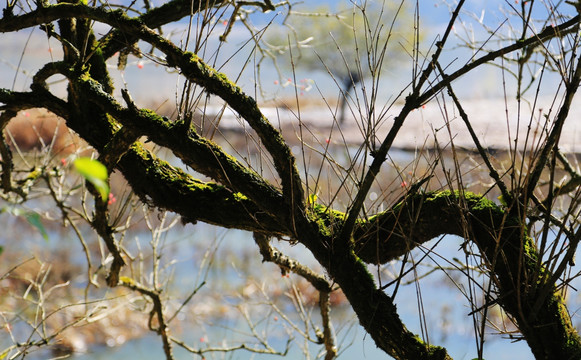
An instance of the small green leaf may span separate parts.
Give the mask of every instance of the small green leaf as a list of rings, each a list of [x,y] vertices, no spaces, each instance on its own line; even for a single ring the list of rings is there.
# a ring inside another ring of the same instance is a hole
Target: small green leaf
[[[2,254],[4,250],[3,246],[0,246],[0,256]]]
[[[107,183],[108,176],[108,172],[106,168],[102,163],[97,160],[91,159],[86,157],[82,157],[74,160],[74,165],[77,171],[80,174],[95,187],[100,194],[103,201],[106,201],[108,197],[110,189]]]
[[[38,229],[42,236],[44,240],[48,242],[49,241],[49,237],[47,232],[44,226],[41,221],[41,218],[39,214],[35,212],[30,211],[23,214],[27,221],[33,226]]]
[[[97,160],[85,157],[79,157],[74,162],[75,167],[79,173],[85,177],[90,177],[99,179],[105,181],[108,177],[108,173],[106,167],[102,163]]]
[[[44,240],[46,241],[50,240],[48,234],[43,224],[42,223],[40,214],[33,211],[24,210],[19,208],[13,208],[8,210],[12,215],[19,217],[24,217],[28,223],[37,229],[41,234]]]

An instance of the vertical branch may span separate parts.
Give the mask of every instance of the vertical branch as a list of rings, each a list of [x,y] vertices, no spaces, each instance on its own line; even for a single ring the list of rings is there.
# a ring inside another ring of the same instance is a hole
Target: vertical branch
[[[172,337],[171,339],[169,328],[165,319],[160,291],[150,289],[132,279],[123,276],[120,279],[122,285],[141,294],[150,298],[153,303],[153,307],[150,313],[149,324],[149,329],[156,332],[161,336],[165,355],[167,360],[174,360],[172,345]],[[157,328],[153,324],[153,320],[155,316],[158,323]]]
[[[325,360],[330,360],[334,359],[337,355],[337,349],[335,345],[335,337],[333,332],[332,325],[330,317],[330,292],[326,291],[319,291],[319,305],[323,326],[323,340],[325,347],[326,351]]]
[[[577,65],[571,79],[566,84],[566,92],[563,101],[563,103],[557,115],[553,128],[548,136],[536,163],[534,169],[531,170],[526,186],[525,193],[527,198],[531,198],[541,176],[543,170],[549,160],[549,154],[553,151],[558,151],[558,143],[564,123],[568,117],[572,102],[579,86],[581,83],[581,56],[577,60]]]
[[[331,284],[322,276],[317,274],[307,267],[281,253],[277,250],[270,246],[268,237],[261,233],[255,232],[253,235],[255,241],[259,248],[264,261],[272,262],[280,267],[282,272],[290,271],[304,278],[314,287],[319,291],[319,304],[323,326],[323,341],[326,351],[325,359],[328,360],[334,359],[337,355],[337,351],[330,315],[330,294],[332,290]]]
[[[4,130],[10,120],[16,116],[16,112],[11,110],[4,110],[0,116],[0,129],[1,133],[0,144],[1,167],[2,171],[1,178],[1,185],[5,193],[9,192],[13,190],[11,176],[13,168],[12,153],[7,144],[4,134]]]
[[[422,73],[411,95],[407,98],[404,106],[399,115],[394,119],[394,123],[386,137],[377,151],[373,152],[374,159],[358,189],[356,197],[349,209],[347,218],[341,231],[339,238],[342,241],[349,238],[351,234],[362,207],[365,199],[375,179],[387,157],[387,154],[393,143],[406,118],[412,110],[420,106],[419,96],[422,86],[428,79],[432,72],[435,68],[442,51],[461,8],[465,0],[461,0],[458,4],[449,22],[446,30],[441,40],[437,44],[436,52],[433,54],[431,62],[427,66]]]
[[[96,191],[92,185],[88,184],[88,187],[93,195],[95,200],[95,213],[91,224],[104,241],[108,249],[113,257],[113,261],[107,279],[107,283],[109,287],[116,287],[119,283],[119,275],[121,268],[126,264],[121,254],[121,252],[113,234],[114,232],[108,222],[109,216],[107,202],[102,200],[100,194]]]
[[[96,287],[100,287],[93,276],[93,267],[90,254],[90,251],[83,234],[75,222],[70,216],[69,209],[59,194],[60,192],[60,188],[55,188],[51,182],[51,177],[44,172],[43,177],[47,185],[48,190],[57,207],[60,211],[64,226],[70,225],[81,244],[87,263],[87,275],[88,283]],[[83,220],[87,220],[84,216]]]

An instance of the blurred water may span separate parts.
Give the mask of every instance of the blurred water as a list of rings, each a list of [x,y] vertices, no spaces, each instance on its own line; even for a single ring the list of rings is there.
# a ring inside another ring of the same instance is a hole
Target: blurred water
[[[474,333],[471,320],[467,315],[471,310],[466,299],[461,294],[442,274],[435,274],[420,281],[421,287],[422,303],[428,327],[429,340],[434,344],[446,347],[454,359],[472,359],[476,357]],[[348,359],[362,358],[367,359],[375,359],[388,358],[381,350],[377,349],[373,341],[358,324],[351,310],[347,307],[340,307],[333,310],[334,326],[338,329],[338,344],[341,348],[339,358]],[[92,349],[88,354],[75,355],[73,359],[124,359],[128,358],[151,359],[159,359],[164,357],[160,338],[154,335],[148,335],[143,338],[129,341],[122,345],[111,348],[103,346]],[[190,345],[203,347],[207,345],[220,346],[226,339],[228,345],[237,345],[238,334],[221,326],[198,328],[194,327],[180,330],[180,337]],[[531,359],[532,355],[525,342],[514,343],[497,335],[491,335],[486,337],[485,350],[485,359]],[[417,288],[413,285],[400,287],[396,301],[401,318],[411,331],[421,334]],[[256,251],[253,247],[251,234],[240,231],[228,231],[221,246],[234,253],[242,253],[245,249],[251,252]],[[205,355],[205,359],[272,359],[281,357],[273,355],[258,355],[242,350],[230,354],[210,353]],[[436,251],[443,257],[451,258],[459,255],[460,239],[451,236],[443,239]],[[250,271],[250,276],[258,276],[262,273],[279,271],[270,264],[261,264],[258,256],[244,257]],[[188,266],[182,263],[176,267],[176,282],[178,286],[185,286],[191,279],[186,275]],[[219,273],[223,282],[225,277],[235,286],[236,281],[242,281],[238,273],[231,268]],[[275,349],[282,351],[286,342],[286,338],[274,334],[268,340]],[[288,358],[294,359],[305,358],[299,343],[292,345]],[[175,345],[176,359],[190,359],[196,357]],[[203,237],[204,228],[208,227],[208,232],[215,235],[215,230],[207,225],[196,225],[196,237]],[[287,248],[293,256],[304,259],[308,258],[299,247]],[[309,349],[311,356],[315,356],[322,350],[322,346],[310,344]],[[187,258],[188,241],[179,246],[180,257]],[[246,324],[240,322],[227,325],[234,329],[242,330]],[[350,329],[340,329],[346,324],[354,327]],[[205,338],[207,343],[201,343],[200,338]],[[293,316],[291,310],[289,316]]]
[[[192,300],[192,304],[204,305],[209,302],[232,309],[241,301],[231,291],[243,291],[249,280],[275,282],[272,286],[276,289],[289,285],[288,279],[280,280],[280,272],[276,266],[262,262],[250,233],[236,230],[226,230],[202,223],[184,226],[178,225],[162,236],[160,245],[163,250],[162,265],[168,268],[162,272],[162,282],[172,279],[166,290],[182,300],[199,282],[205,270],[198,268],[207,250],[216,247],[216,262],[208,274],[207,283],[202,292]],[[422,336],[431,343],[446,347],[454,359],[472,359],[477,357],[472,319],[466,315],[471,312],[468,301],[455,286],[466,287],[466,283],[462,276],[449,272],[457,286],[443,272],[439,271],[419,280],[417,287],[413,284],[400,287],[395,301],[402,320],[411,331]],[[193,347],[235,345],[249,341],[247,325],[241,319],[228,316],[211,318],[209,322],[201,322],[187,314],[180,322],[174,334]],[[17,253],[17,249],[26,249],[47,258],[65,242],[73,255],[69,260],[84,264],[79,245],[70,232],[59,228],[49,231],[50,241],[45,243],[36,231],[23,221],[10,216],[2,216],[0,227],[15,229],[22,238],[16,243],[11,241],[14,234],[0,233],[0,244],[10,253]],[[359,358],[372,359],[387,358],[360,326],[347,305],[332,310],[341,358],[348,359]],[[161,359],[163,354],[160,338],[148,332],[144,337],[121,342],[112,347],[102,346],[90,347],[87,353],[74,355],[73,359]],[[525,342],[513,342],[498,335],[487,335],[485,345],[485,359],[530,359],[532,356]],[[450,264],[442,259],[463,258],[464,254],[460,248],[461,240],[451,235],[441,239],[431,255],[431,264],[446,267]],[[394,151],[391,155],[391,165],[384,169],[382,182],[399,184],[402,169],[417,158],[413,153]],[[315,260],[301,245],[291,246],[287,243],[274,241],[274,245],[301,262],[321,271]],[[147,248],[152,236],[146,230],[129,231],[124,243],[129,252],[135,254],[141,248]],[[278,351],[284,351],[287,335],[272,322],[266,329],[269,343]],[[244,350],[226,354],[216,353],[204,355],[208,359],[230,359],[279,358],[271,355],[257,355]],[[378,269],[370,266],[371,273],[381,273],[382,283],[390,282],[389,272],[398,274],[401,262],[395,262]],[[372,207],[389,206],[388,198],[381,199],[382,194],[390,193],[380,185],[376,190],[380,200],[369,202]],[[356,149],[349,148],[347,152],[340,150],[333,153],[336,161],[343,162],[356,155]],[[300,338],[290,349],[290,358],[305,358]],[[176,346],[176,359],[189,359],[197,357]],[[432,241],[412,254],[417,261],[437,240]],[[307,350],[313,358],[323,350],[322,345],[309,344]],[[282,308],[296,322],[298,318],[293,306]],[[30,359],[46,359],[47,353],[32,353]],[[578,308],[577,297],[571,297],[571,312]],[[311,306],[314,322],[318,319],[316,307]],[[404,189],[399,189],[390,198],[399,197]],[[413,274],[404,278],[402,282],[413,280]],[[428,272],[429,268],[420,267],[418,272]],[[83,283],[73,282],[73,286],[84,287]],[[257,306],[257,314],[264,309]],[[211,294],[224,294],[213,298]],[[384,205],[377,203],[386,200]],[[392,286],[387,292],[394,291]]]
[[[225,231],[205,224],[174,229],[166,240],[166,249],[176,260],[173,270],[174,288],[184,290],[193,288],[197,261],[203,248],[211,246],[215,237],[221,240],[218,256],[236,265],[218,269],[208,277],[209,286],[226,282],[233,288],[245,282],[236,269],[244,261],[249,276],[258,279],[266,274],[277,273],[278,269],[271,264],[262,264],[250,234],[242,231]],[[430,342],[447,348],[454,359],[471,359],[476,357],[471,319],[466,316],[470,311],[467,301],[440,272],[419,281]],[[358,324],[349,307],[340,307],[333,310],[332,314],[337,332],[341,358],[348,359],[358,358],[373,359],[388,358],[375,345]],[[177,336],[192,346],[221,346],[226,339],[228,345],[237,345],[242,338],[236,331],[244,329],[245,324],[227,319],[214,319],[214,324],[220,325],[197,327],[196,322],[181,324]],[[74,355],[72,359],[159,359],[164,357],[160,338],[153,333],[114,347],[100,346],[90,348],[87,353]],[[396,302],[402,320],[411,331],[421,334],[417,289],[413,284],[399,288]],[[485,359],[531,359],[531,355],[525,342],[512,343],[497,336],[487,336]],[[442,239],[436,250],[441,256],[450,259],[459,255],[460,239],[451,236]],[[206,359],[274,359],[278,356],[258,355],[242,350],[230,354],[212,353],[205,355]],[[290,247],[282,244],[277,244],[293,256],[308,264],[310,256],[299,246]],[[273,333],[268,342],[277,350],[283,351],[287,339],[279,333]],[[289,359],[305,358],[299,342],[291,347]],[[176,346],[176,359],[198,358]],[[310,344],[309,351],[313,357],[322,350],[322,346]],[[33,353],[30,359],[46,359],[47,353]],[[292,308],[288,308],[289,316],[293,317]],[[142,234],[143,240],[147,239],[148,234]],[[314,309],[314,319],[318,318]],[[205,343],[199,342],[204,337]]]

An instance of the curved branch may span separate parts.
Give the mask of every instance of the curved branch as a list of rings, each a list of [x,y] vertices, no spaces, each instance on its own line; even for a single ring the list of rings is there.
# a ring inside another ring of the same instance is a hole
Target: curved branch
[[[268,152],[271,156],[282,183],[282,190],[285,203],[289,213],[284,215],[289,217],[289,222],[293,222],[301,217],[296,215],[304,212],[304,192],[301,179],[296,166],[296,159],[288,146],[279,131],[274,128],[267,118],[263,115],[254,99],[246,94],[236,85],[228,80],[226,76],[218,72],[207,65],[195,54],[183,52],[172,44],[158,37],[154,40],[148,36],[147,41],[151,40],[157,47],[167,55],[167,61],[169,65],[179,68],[184,76],[203,87],[210,93],[219,96],[234,110],[240,114],[256,132]],[[280,209],[283,213],[286,209]]]
[[[507,54],[526,47],[541,43],[552,38],[560,36],[571,28],[579,25],[580,16],[578,15],[568,21],[558,26],[551,26],[525,40],[520,40],[511,45],[490,53],[470,63],[463,66],[457,71],[446,77],[420,95],[420,91],[419,87],[414,88],[414,92],[408,97],[399,115],[395,117],[392,127],[381,144],[380,148],[372,154],[374,159],[359,188],[357,196],[350,208],[345,228],[339,238],[344,239],[350,234],[358,216],[368,191],[380,170],[381,166],[384,162],[388,152],[399,131],[410,112],[425,103],[433,96],[438,93],[452,82],[463,75],[467,74],[475,68],[483,64],[494,60]],[[420,78],[418,85],[421,86],[427,78],[438,61],[438,57],[443,46],[443,42],[439,42],[436,53]],[[449,31],[454,21],[450,21],[447,31]],[[462,2],[460,2],[456,10],[460,9]]]
[[[430,62],[424,69],[418,79],[413,79],[414,83],[413,87],[412,94],[406,98],[405,104],[399,115],[395,118],[392,127],[378,149],[372,154],[374,158],[359,187],[354,200],[350,207],[347,217],[339,238],[343,241],[351,236],[355,224],[363,206],[366,197],[380,170],[395,139],[405,120],[411,111],[422,104],[418,101],[418,96],[424,83],[426,82],[435,68],[444,46],[450,34],[457,17],[465,1],[461,0],[457,5],[449,21],[441,41],[438,41],[436,50]]]
[[[186,221],[200,220],[226,227],[233,227],[282,236],[293,236],[285,232],[285,224],[261,209],[251,200],[240,194],[214,184],[203,184],[187,174],[156,158],[136,142],[117,162],[117,168],[122,172],[134,191],[145,202],[151,202],[159,207],[174,211],[182,215]],[[342,288],[365,327],[379,346],[390,354],[403,358],[430,359],[449,359],[444,349],[425,344],[404,326],[391,299],[377,287],[365,264],[347,247],[334,247],[323,228],[316,228],[317,218],[311,223],[300,223],[301,240],[329,270],[330,274]],[[67,125],[102,153],[119,129],[119,124],[97,127],[91,125],[90,120],[80,121],[72,116],[73,112],[68,104],[50,94],[39,81],[37,89],[27,93],[17,93],[0,89],[0,102],[9,103],[11,108],[44,107],[67,120]],[[141,132],[150,132],[156,137],[153,130],[161,130],[160,126],[165,126],[170,134],[173,128],[164,120],[140,111],[127,109],[118,115]],[[73,84],[76,89],[84,93],[83,86],[91,85],[87,78],[81,78]],[[93,102],[101,102],[98,98],[102,91],[90,93]],[[131,123],[126,118],[134,117],[135,123]],[[101,116],[101,114],[88,114],[92,116]],[[174,135],[185,137],[183,133]],[[111,113],[118,111],[112,108]]]
[[[536,358],[581,358],[581,340],[572,325],[563,300],[557,292],[548,270],[544,268],[539,269],[536,246],[527,233],[526,226],[516,214],[509,213],[489,200],[471,193],[441,191],[410,196],[390,210],[377,215],[366,221],[360,221],[355,228],[353,244],[355,253],[364,261],[371,263],[384,263],[404,254],[423,243],[444,234],[458,235],[475,243],[483,256],[497,290],[497,301],[516,321]],[[325,216],[328,223],[340,223],[345,215],[318,207],[318,216]]]
[[[205,88],[209,93],[217,95],[242,116],[256,132],[272,158],[282,183],[284,201],[287,206],[283,209],[279,209],[287,219],[290,224],[302,220],[305,206],[304,201],[304,192],[301,179],[296,166],[296,160],[280,133],[261,112],[255,100],[246,94],[235,84],[229,81],[226,76],[207,65],[195,54],[183,51],[169,41],[164,39],[142,23],[139,19],[130,18],[122,11],[110,11],[78,4],[66,4],[62,3],[35,10],[27,14],[0,20],[0,32],[13,31],[63,18],[75,17],[92,19],[109,25],[128,35],[134,36],[153,45],[165,54],[168,65],[174,67],[179,68],[185,77]]]
[[[102,90],[97,82],[85,76],[81,76],[76,81],[86,94],[90,94],[91,101],[96,104],[105,112],[109,114],[134,133],[146,136],[153,142],[170,150],[189,167],[220,182],[233,191],[242,193],[261,209],[272,216],[277,217],[283,205],[281,193],[253,171],[240,164],[238,160],[225,153],[218,145],[194,133],[190,134],[180,123],[171,124],[153,111],[141,109],[129,109],[122,106],[111,96]]]
[[[227,228],[232,228],[253,231],[264,231],[279,236],[287,236],[286,232],[281,232],[282,227],[273,216],[260,209],[254,202],[243,195],[232,191],[220,185],[198,181],[182,171],[155,157],[139,146],[135,145],[119,162],[118,167],[130,184],[133,190],[144,200],[149,200],[157,206],[180,214],[185,222],[192,222],[201,221]]]
[[[117,167],[123,174],[137,195],[146,202],[152,201],[158,206],[178,213],[188,222],[200,221],[225,227],[253,231],[262,231],[278,236],[288,236],[288,232],[281,232],[281,225],[274,217],[257,206],[255,202],[243,195],[232,191],[221,185],[201,182],[182,171],[159,159],[136,143],[120,158]],[[81,124],[69,121],[70,114],[67,104],[46,91],[16,92],[0,89],[0,102],[10,104],[10,109],[19,110],[42,107],[67,120],[67,124],[101,153],[105,147],[115,135],[110,129],[102,129],[98,132],[91,131]],[[192,204],[204,204],[204,206],[192,206]]]
[[[430,345],[421,340],[419,336],[408,330],[400,318],[392,298],[377,287],[374,277],[370,274],[366,265],[350,248],[339,243],[335,243],[332,249],[327,262],[322,262],[320,257],[315,254],[320,262],[325,265],[331,277],[340,286],[358,317],[360,323],[373,339],[377,346],[396,359],[443,360],[452,360],[445,348]]]
[[[177,21],[187,16],[196,14],[209,9],[214,6],[221,5],[229,2],[225,0],[172,0],[156,8],[151,9],[139,17],[143,24],[152,29],[158,28],[166,24]],[[106,59],[110,58],[118,51],[138,40],[137,37],[129,35],[118,30],[114,30],[99,40],[102,45],[103,54]]]

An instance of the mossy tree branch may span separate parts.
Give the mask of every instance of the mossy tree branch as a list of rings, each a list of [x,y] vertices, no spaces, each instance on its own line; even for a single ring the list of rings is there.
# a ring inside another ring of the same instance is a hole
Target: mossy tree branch
[[[206,11],[210,11],[212,7],[227,3],[227,0],[172,0],[158,7],[150,9],[138,18],[143,24],[152,29],[158,28],[162,26],[179,20],[187,16],[198,14]],[[107,60],[111,57],[118,51],[136,42],[139,38],[120,31],[116,28],[98,40],[103,51],[103,55]]]
[[[179,68],[184,76],[193,82],[205,88],[207,92],[217,95],[227,102],[230,107],[242,116],[256,132],[272,158],[282,183],[282,191],[284,200],[287,205],[284,210],[295,209],[292,213],[283,214],[292,222],[300,222],[304,211],[305,201],[301,179],[296,166],[296,159],[280,134],[262,113],[254,99],[246,94],[235,84],[228,80],[226,76],[207,65],[197,55],[183,51],[172,43],[157,34],[140,20],[131,18],[121,11],[112,11],[76,4],[60,4],[38,9],[30,13],[0,20],[0,32],[6,32],[41,24],[63,18],[75,17],[92,19],[109,25],[128,35],[134,36],[151,44],[164,53],[169,66]],[[19,18],[20,23],[14,22],[13,18]]]
[[[450,359],[445,349],[428,345],[407,329],[399,317],[392,299],[378,287],[366,264],[384,263],[408,252],[416,246],[442,234],[459,235],[475,243],[485,259],[497,292],[497,300],[515,320],[537,358],[581,358],[581,342],[572,325],[563,302],[538,258],[533,241],[528,235],[524,219],[472,193],[437,192],[411,195],[389,210],[365,220],[358,220],[363,201],[380,168],[395,137],[410,111],[419,106],[456,78],[483,63],[524,47],[558,36],[560,31],[578,24],[578,17],[486,56],[447,77],[420,95],[420,88],[433,69],[427,69],[379,150],[351,209],[346,215],[313,203],[313,211],[305,206],[304,191],[294,157],[281,135],[258,108],[256,101],[194,54],[185,52],[153,31],[151,27],[169,20],[168,8],[162,7],[138,18],[130,18],[122,11],[110,11],[78,4],[61,3],[40,8],[27,14],[0,18],[0,32],[6,32],[61,20],[62,32],[69,30],[66,19],[77,18],[94,20],[110,25],[131,42],[141,38],[165,54],[168,66],[178,68],[186,78],[223,99],[248,122],[258,135],[274,162],[283,187],[278,189],[220,149],[217,145],[178,123],[172,123],[150,111],[138,109],[129,102],[125,108],[113,99],[104,60],[117,45],[113,35],[108,36],[104,54],[88,29],[82,39],[72,33],[63,35],[66,56],[64,62],[49,64],[38,73],[31,92],[21,93],[0,89],[0,99],[10,111],[32,107],[44,107],[67,120],[67,125],[98,150],[110,169],[120,170],[143,201],[180,214],[187,222],[199,220],[224,227],[248,230],[265,235],[290,237],[303,243],[326,269],[329,275],[343,290],[362,324],[380,348],[397,359]],[[136,140],[142,135],[169,149],[188,166],[211,177],[220,184],[204,183],[151,154]],[[65,74],[70,80],[69,97],[66,102],[51,95],[43,81],[56,73]],[[89,48],[93,50],[89,67],[85,62],[88,52],[79,51],[83,39],[89,39]],[[100,226],[109,231],[106,217],[102,217]],[[550,289],[546,296],[540,296],[539,289]],[[184,16],[183,8],[173,16]],[[180,0],[170,3],[184,5]]]
[[[231,228],[237,228],[252,231],[265,231],[277,236],[287,236],[287,231],[281,231],[281,226],[276,219],[262,210],[252,201],[219,184],[203,182],[195,179],[181,170],[156,157],[136,142],[118,162],[117,168],[123,172],[133,189],[144,201],[154,203],[161,208],[172,209],[183,216],[186,221],[201,221]],[[17,92],[0,89],[0,102],[9,104],[16,110],[23,110],[33,108],[45,108],[66,120],[70,117],[68,106],[65,102],[45,91]],[[114,131],[101,131],[94,134],[80,123],[69,123],[70,127],[97,149],[103,151],[114,135]],[[194,204],[204,204],[204,206],[191,206]]]
[[[403,255],[419,245],[444,234],[458,235],[474,242],[486,259],[485,265],[490,269],[491,279],[496,287],[498,302],[515,320],[536,357],[540,359],[555,357],[555,358],[572,359],[581,357],[581,341],[573,326],[562,299],[557,292],[546,269],[540,269],[534,242],[528,235],[522,219],[486,199],[471,193],[455,193],[447,191],[412,195],[389,210],[358,223],[354,232],[354,252],[364,261],[370,263],[384,263]],[[340,223],[345,216],[341,213],[318,206],[316,211],[328,223]],[[547,287],[551,289],[540,299]]]
[[[262,210],[249,197],[240,196],[223,186],[202,184],[183,172],[156,158],[136,142],[118,161],[117,167],[124,175],[136,193],[144,200],[161,208],[173,211],[181,215],[187,220],[201,220],[224,227],[232,227],[264,233],[274,236],[289,236],[297,239],[307,246],[328,270],[331,277],[341,286],[363,325],[381,348],[396,358],[449,359],[444,349],[427,345],[405,327],[398,315],[392,300],[377,288],[365,265],[353,252],[350,246],[333,246],[328,230],[324,224],[320,224],[317,218],[301,220],[301,227],[294,227],[292,222],[283,222]],[[135,124],[130,118],[142,113],[120,107],[121,114],[109,102],[105,109],[121,119],[126,126],[141,124],[140,133],[152,127],[152,136],[168,136],[173,128],[147,111],[144,118],[137,117]],[[120,125],[103,127],[98,132],[86,121],[70,121],[66,123],[100,152],[104,152]],[[40,88],[27,94],[0,92],[0,100],[16,104],[24,99],[27,103],[18,105],[34,107],[41,105],[68,119],[68,104],[57,101],[53,110],[51,101],[30,103],[30,99],[54,99],[47,91]],[[78,91],[90,84],[86,77],[79,80],[74,88]],[[107,95],[92,93],[92,101],[100,104],[100,95],[108,99]],[[170,145],[174,150],[182,145],[173,136]],[[156,131],[164,135],[153,135]]]
[[[75,80],[86,93],[91,94],[92,99],[102,110],[117,119],[121,124],[130,128],[133,132],[146,137],[151,141],[170,150],[187,165],[199,172],[221,183],[235,192],[240,192],[253,200],[255,204],[271,215],[276,216],[283,205],[282,196],[279,191],[256,173],[243,165],[233,157],[227,154],[217,145],[211,141],[183,128],[182,123],[171,123],[152,111],[140,109],[134,110],[123,107],[112,97],[101,89],[98,83],[85,75]]]
[[[406,329],[398,316],[393,301],[377,288],[365,265],[352,251],[350,246],[335,246],[325,226],[319,228],[318,219],[303,218],[299,221],[279,216],[277,220],[279,225],[279,231],[286,229],[285,235],[300,241],[311,250],[322,264],[327,264],[327,268],[331,276],[343,289],[363,324],[380,347],[394,356],[400,358],[437,359],[448,359],[445,349],[427,345]],[[206,161],[216,158],[216,154],[206,154],[202,157],[198,157],[196,148],[186,149],[183,142],[175,139],[185,139],[183,128],[178,126],[162,127],[153,126],[151,130],[147,130],[152,125],[160,123],[160,119],[147,111],[148,118],[140,118],[131,125],[139,129],[173,151],[177,154],[189,155],[190,159],[185,162],[197,169]],[[105,98],[109,100],[103,108],[127,124],[134,112],[126,111],[120,114],[112,107],[114,103],[103,93],[94,93],[93,101],[99,102]],[[164,207],[181,214],[185,205],[183,197],[169,207]],[[292,212],[293,205],[279,203],[279,214]],[[261,192],[248,197],[254,202],[262,202],[267,193]],[[213,164],[208,169],[223,171],[224,163]],[[238,177],[237,181],[244,181],[243,173],[237,173]],[[79,81],[86,81],[86,85],[91,86],[89,79],[85,78]],[[159,186],[167,187],[169,179],[165,179],[166,186],[160,182]],[[229,217],[236,217],[231,213],[224,213]],[[130,176],[133,171],[123,171]],[[160,205],[159,201],[154,201],[155,205]],[[233,180],[224,185],[230,186]],[[187,139],[196,138],[194,134]],[[162,141],[160,137],[168,137]],[[156,186],[154,191],[160,191]],[[174,134],[175,129],[180,132]],[[258,229],[261,233],[266,231]],[[148,196],[154,196],[151,192]]]

